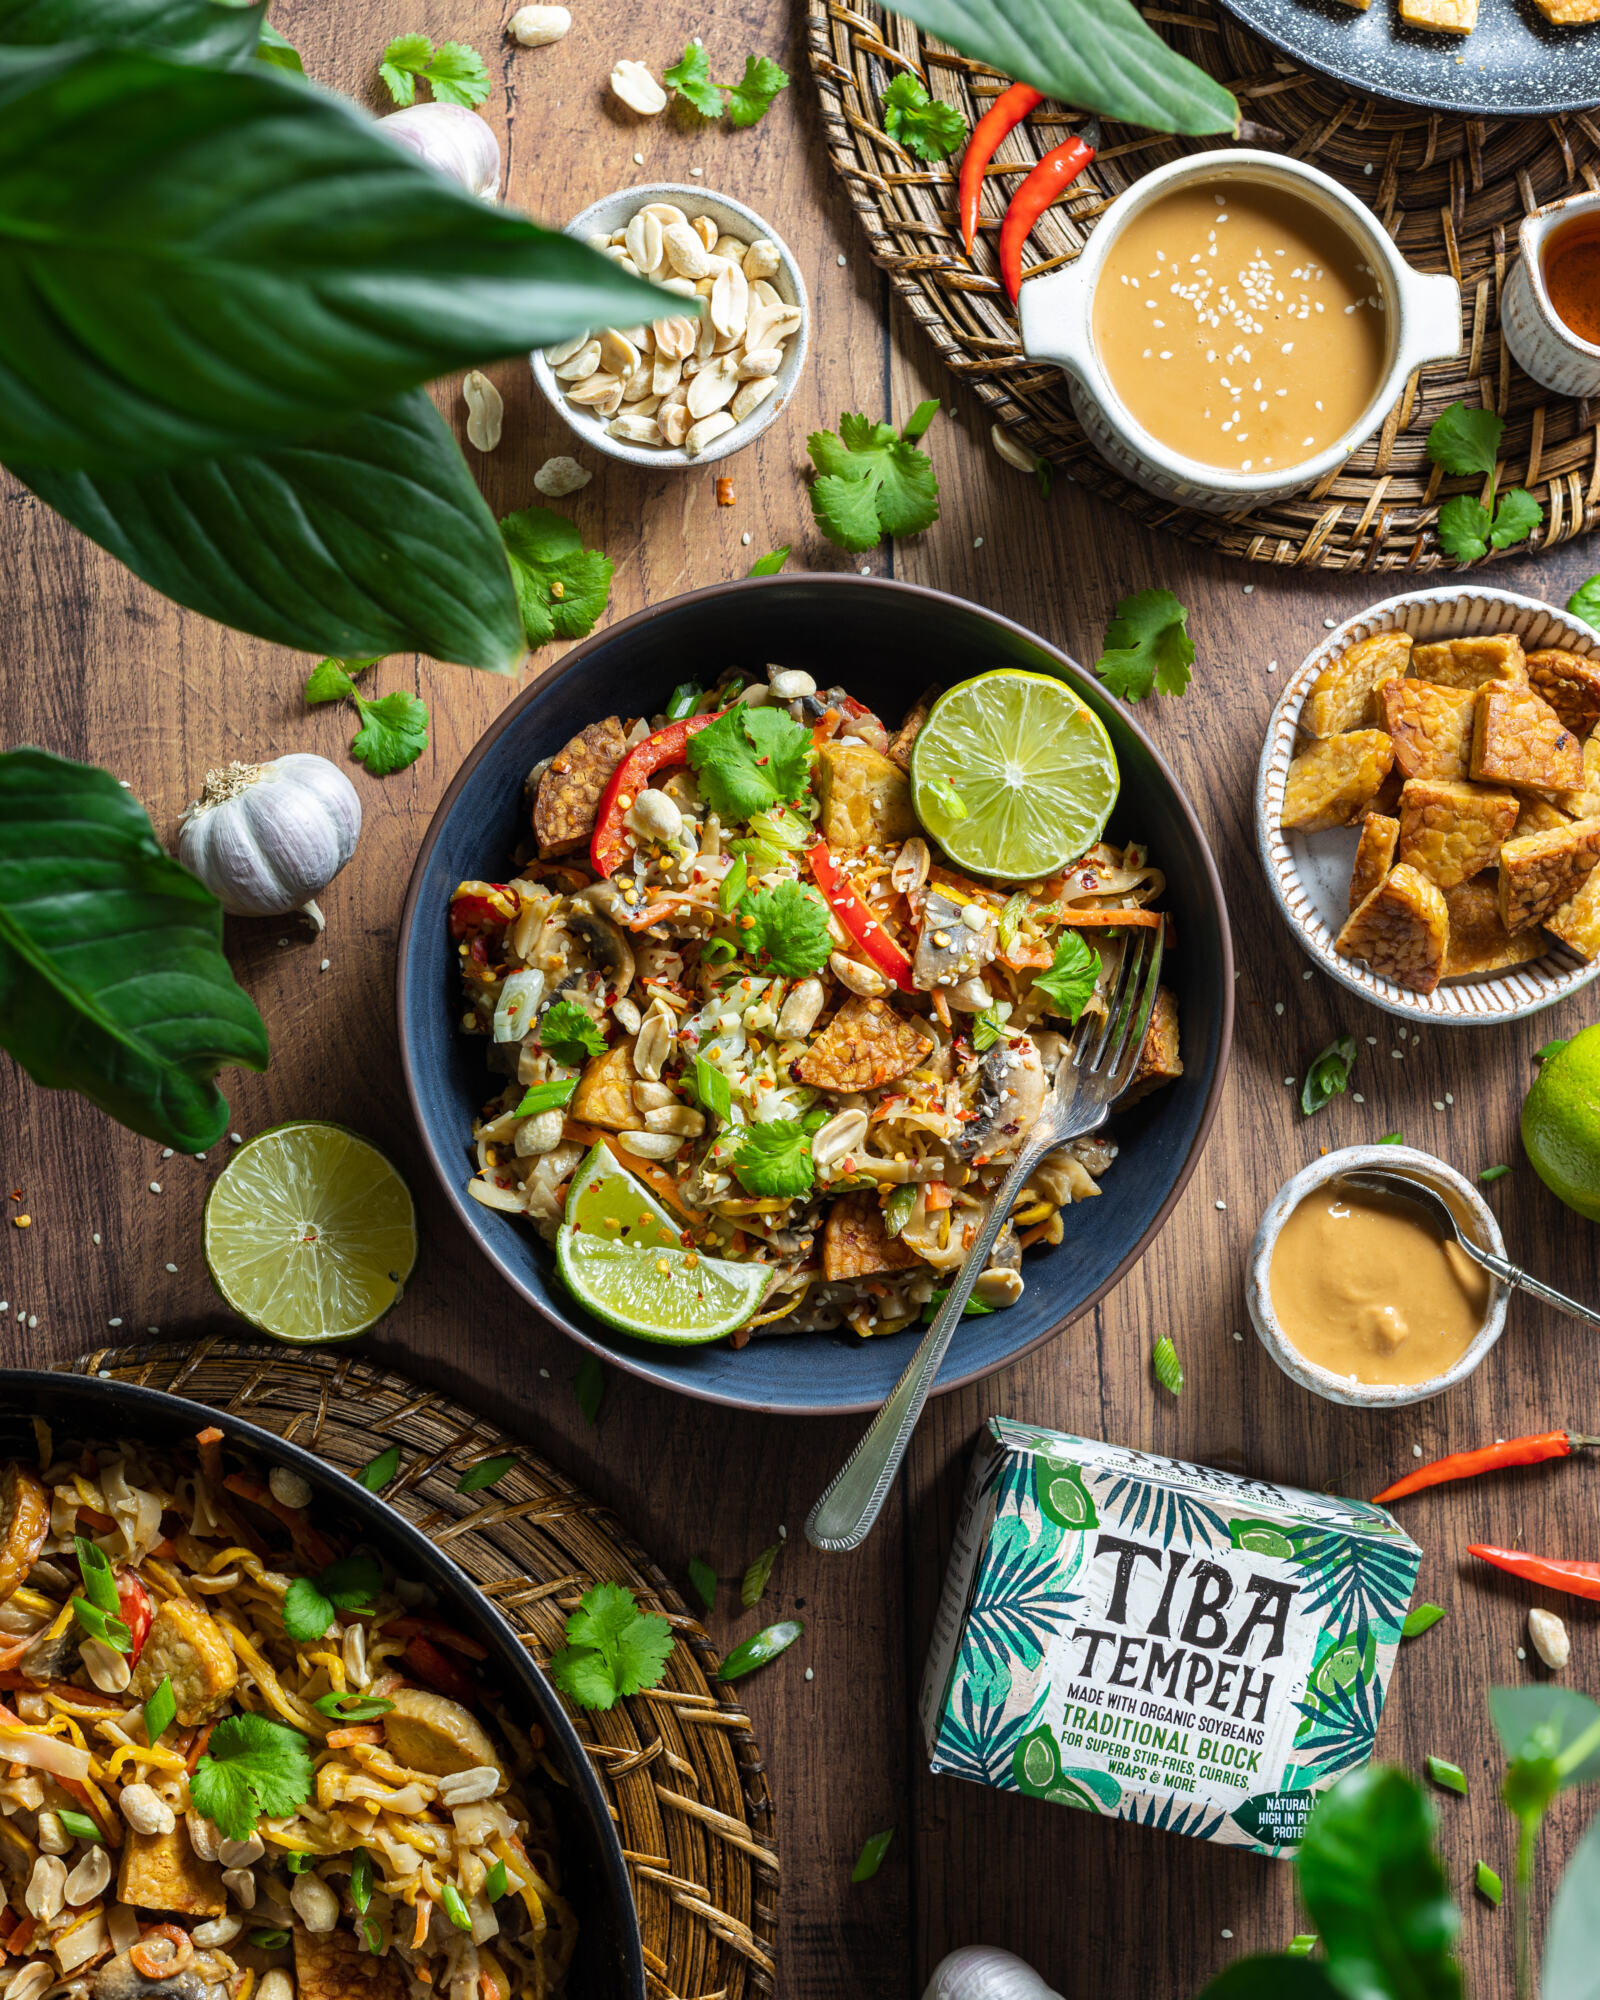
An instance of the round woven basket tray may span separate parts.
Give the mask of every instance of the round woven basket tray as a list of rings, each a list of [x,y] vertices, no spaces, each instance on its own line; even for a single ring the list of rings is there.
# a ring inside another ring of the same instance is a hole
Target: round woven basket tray
[[[273,1431],[350,1473],[372,1461],[378,1439],[401,1447],[400,1469],[382,1496],[448,1554],[507,1617],[541,1665],[564,1640],[563,1623],[585,1590],[601,1580],[627,1584],[643,1607],[667,1617],[678,1639],[661,1686],[603,1712],[568,1710],[610,1801],[634,1888],[650,1990],[668,2000],[730,2000],[773,1991],[779,1863],[772,1845],[773,1807],[761,1754],[742,1706],[714,1676],[719,1654],[664,1574],[609,1513],[516,1439],[433,1391],[343,1354],[286,1350],[219,1338],[193,1344],[99,1350],[71,1363],[71,1372],[106,1375],[185,1396]],[[504,1452],[516,1462],[489,1492],[463,1496],[455,1490],[463,1465]]]
[[[867,231],[872,254],[949,364],[1030,449],[1141,520],[1249,560],[1355,571],[1448,566],[1435,538],[1440,476],[1424,453],[1428,425],[1451,402],[1490,406],[1506,418],[1500,484],[1526,486],[1546,509],[1535,549],[1587,532],[1600,516],[1600,437],[1588,402],[1554,397],[1523,376],[1500,341],[1498,305],[1523,214],[1580,187],[1600,187],[1600,113],[1542,120],[1471,121],[1370,98],[1300,69],[1208,0],[1142,9],[1179,50],[1233,89],[1258,143],[1316,163],[1371,207],[1412,264],[1457,276],[1463,295],[1463,346],[1457,358],[1418,371],[1376,437],[1310,493],[1225,519],[1205,516],[1137,489],[1091,451],[1073,415],[1063,373],[1022,357],[1016,316],[997,277],[996,237],[1006,201],[1036,160],[1083,120],[1047,100],[1003,145],[986,179],[981,232],[970,260],[963,251],[953,208],[958,158],[929,167],[884,136],[880,97],[896,73],[909,69],[974,123],[1005,81],[867,1],[808,0],[810,54],[822,101],[830,156]],[[1030,236],[1025,274],[1071,262],[1109,201],[1154,165],[1225,141],[1172,139],[1109,124],[1104,150]]]

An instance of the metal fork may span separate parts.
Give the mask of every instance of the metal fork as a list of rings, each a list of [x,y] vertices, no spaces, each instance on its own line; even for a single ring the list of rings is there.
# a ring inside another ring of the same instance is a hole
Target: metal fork
[[[893,1482],[971,1292],[1024,1184],[1045,1153],[1094,1131],[1105,1121],[1112,1100],[1125,1088],[1137,1064],[1155,997],[1162,960],[1162,928],[1132,931],[1105,1014],[1080,1021],[1058,1068],[1054,1089],[1022,1143],[929,1330],[851,1456],[819,1498],[806,1522],[807,1539],[818,1548],[842,1553],[857,1548],[871,1531]]]

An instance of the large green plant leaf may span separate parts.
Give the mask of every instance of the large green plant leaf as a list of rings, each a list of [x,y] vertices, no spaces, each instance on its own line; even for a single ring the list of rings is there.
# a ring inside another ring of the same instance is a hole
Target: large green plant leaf
[[[1458,2000],[1462,1990],[1459,1966],[1451,1949],[1461,1921],[1433,1846],[1434,1817],[1418,1786],[1404,1771],[1374,1766],[1344,1778],[1318,1801],[1298,1855],[1299,1887],[1327,1953],[1327,1974],[1347,2000]]]
[[[1541,1980],[1542,2000],[1600,2000],[1600,1818],[1592,1822],[1564,1872],[1553,1903],[1544,1947]]]
[[[513,672],[527,648],[501,534],[443,420],[425,391],[415,390],[300,442],[127,478],[15,468],[40,497],[163,594],[221,622],[298,649],[344,658],[411,651],[498,672]]]
[[[0,0],[0,45],[45,46],[77,40],[142,46],[190,62],[226,67],[254,57],[265,21],[267,0],[251,5],[233,4],[233,0]]]
[[[884,0],[895,11],[1002,75],[1024,81],[1066,104],[1158,131],[1193,134],[1232,131],[1241,116],[1231,92],[1170,47],[1143,19],[1130,0]]]
[[[27,748],[0,755],[0,1042],[40,1085],[79,1091],[125,1126],[183,1152],[204,1150],[226,1130],[228,1106],[212,1080],[224,1063],[264,1069],[269,1058],[265,1027],[222,954],[222,910],[215,898],[161,849],[145,811],[106,771]]]
[[[634,323],[655,311],[662,295],[577,241],[476,199],[381,136],[365,113],[287,72],[256,61],[226,73],[163,60],[140,49],[0,49],[0,460],[64,470],[135,473],[304,434],[456,366],[541,345],[591,326]]]
[[[1323,1964],[1311,1958],[1280,1955],[1258,1955],[1235,1962],[1207,1984],[1198,2000],[1342,2000],[1340,1989],[1333,1984]]]

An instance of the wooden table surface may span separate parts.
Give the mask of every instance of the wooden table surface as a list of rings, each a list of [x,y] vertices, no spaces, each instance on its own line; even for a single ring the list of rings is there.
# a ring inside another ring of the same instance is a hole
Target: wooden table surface
[[[711,472],[653,476],[602,461],[594,482],[563,507],[617,563],[611,617],[735,574],[775,543],[793,542],[795,565],[835,570],[850,561],[813,533],[802,478],[805,433],[853,409],[902,419],[924,395],[946,399],[930,435],[944,511],[931,533],[859,563],[974,598],[1091,661],[1119,596],[1166,585],[1188,605],[1199,657],[1189,695],[1139,712],[1197,804],[1229,896],[1240,970],[1232,1075],[1207,1149],[1173,1218],[1136,1270],[1097,1310],[1014,1367],[933,1405],[875,1535],[849,1559],[809,1551],[800,1524],[861,1422],[754,1418],[676,1398],[612,1368],[597,1427],[586,1426],[572,1390],[577,1350],[520,1304],[474,1253],[426,1168],[401,1085],[391,1001],[397,920],[412,855],[445,784],[515,685],[412,657],[383,664],[376,685],[417,689],[433,710],[432,745],[414,767],[382,782],[352,768],[366,814],[360,852],[323,898],[329,928],[318,943],[279,921],[229,925],[229,954],[272,1034],[271,1070],[224,1077],[237,1131],[300,1115],[346,1121],[392,1151],[421,1202],[423,1254],[408,1296],[368,1344],[373,1357],[493,1410],[611,1504],[680,1580],[694,1555],[731,1577],[786,1527],[789,1539],[762,1611],[801,1615],[805,1639],[745,1688],[776,1790],[783,1866],[780,1990],[797,2000],[913,2000],[945,1950],[982,1939],[1017,1949],[1065,1995],[1185,2000],[1235,1955],[1282,1946],[1299,1927],[1289,1866],[928,1776],[912,1713],[965,1467],[980,1424],[994,1412],[1295,1483],[1366,1495],[1425,1455],[1556,1424],[1600,1429],[1592,1335],[1542,1308],[1513,1302],[1506,1337],[1472,1381],[1442,1399],[1389,1417],[1339,1411],[1291,1386],[1248,1331],[1242,1285],[1246,1247],[1271,1192],[1316,1151],[1398,1130],[1468,1172],[1510,1162],[1491,1194],[1514,1256],[1569,1290],[1595,1295],[1595,1231],[1548,1195],[1520,1154],[1516,1122],[1534,1048],[1594,1017],[1585,998],[1517,1027],[1397,1036],[1392,1023],[1313,975],[1271,908],[1253,848],[1251,776],[1278,680],[1340,619],[1405,582],[1230,565],[1096,506],[1066,481],[1048,503],[990,449],[987,419],[890,304],[824,158],[796,15],[779,0],[730,0],[672,23],[614,0],[575,0],[572,34],[556,48],[524,51],[502,38],[502,12],[461,0],[283,0],[273,15],[323,81],[368,96],[385,41],[405,29],[475,41],[497,83],[487,111],[507,141],[510,198],[555,222],[617,184],[702,177],[770,216],[799,256],[815,307],[811,361],[792,403],[756,447],[729,463],[738,502],[717,508]],[[308,661],[177,611],[7,481],[0,558],[0,737],[106,765],[130,783],[166,839],[212,764],[310,749],[343,760],[351,718],[300,702]],[[221,1160],[170,1159],[71,1097],[44,1092],[0,1060],[0,1190],[18,1189],[33,1226],[0,1234],[0,1360],[44,1365],[108,1342],[227,1329],[198,1254],[202,1197]],[[1438,1752],[1469,1773],[1470,1798],[1440,1798],[1444,1846],[1466,1908],[1462,1946],[1476,1996],[1511,1994],[1512,1920],[1469,1896],[1477,1856],[1510,1878],[1512,1847],[1484,1690],[1544,1673],[1523,1648],[1528,1592],[1470,1569],[1470,1539],[1593,1557],[1592,1467],[1573,1461],[1410,1503],[1404,1519],[1426,1551],[1418,1592],[1448,1607],[1449,1619],[1403,1650],[1380,1734],[1381,1755],[1413,1767]],[[624,54],[662,70],[697,31],[717,77],[737,76],[748,51],[777,55],[795,81],[760,127],[742,133],[620,113],[603,83]],[[516,360],[491,371],[506,397],[505,442],[478,467],[497,513],[535,501],[532,472],[571,441]],[[1343,1030],[1362,1048],[1354,1090],[1307,1123],[1283,1081]],[[1581,546],[1493,568],[1493,581],[1560,603],[1600,560]],[[1541,1907],[1585,1817],[1570,1794],[1552,1814],[1540,1869]],[[1600,1659],[1591,1609],[1567,1599],[1572,1686],[1592,1685]],[[1175,1337],[1188,1381],[1177,1401],[1154,1387],[1147,1356],[1159,1333]],[[877,1879],[853,1888],[849,1871],[866,1836],[888,1827],[895,1837]],[[841,661],[841,677],[870,697],[872,661]],[[722,1609],[712,1628],[729,1642],[756,1622]]]

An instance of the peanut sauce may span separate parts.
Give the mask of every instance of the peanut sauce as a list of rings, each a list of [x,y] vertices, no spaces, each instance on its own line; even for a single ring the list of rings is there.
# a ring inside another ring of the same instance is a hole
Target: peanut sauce
[[[1309,1193],[1286,1219],[1273,1251],[1269,1282],[1274,1311],[1286,1338],[1305,1359],[1336,1374],[1367,1385],[1415,1385],[1443,1374],[1464,1354],[1484,1322],[1489,1303],[1491,1278],[1454,1243],[1444,1243],[1411,1204],[1354,1188],[1337,1179]]]
[[[1574,335],[1592,345],[1600,346],[1600,218],[1586,216],[1552,232],[1544,252],[1542,268],[1546,289],[1555,312]]]
[[[1094,346],[1117,397],[1148,434],[1191,460],[1236,471],[1283,469],[1313,457],[1355,425],[1373,403],[1387,367],[1390,337],[1381,282],[1353,237],[1306,199],[1271,185],[1230,178],[1223,187],[1187,184],[1151,201],[1122,228],[1096,280],[1093,308]]]

